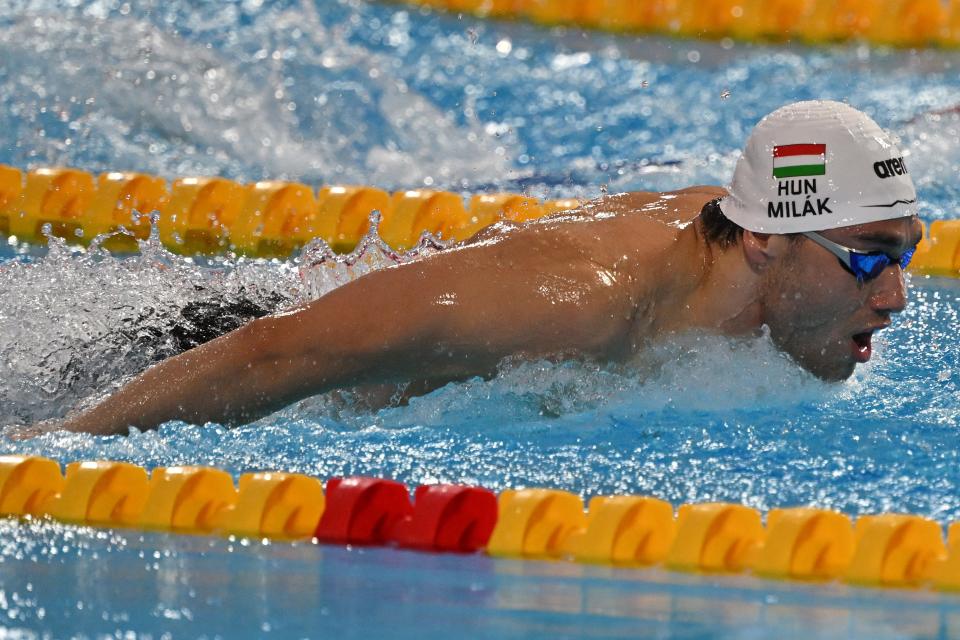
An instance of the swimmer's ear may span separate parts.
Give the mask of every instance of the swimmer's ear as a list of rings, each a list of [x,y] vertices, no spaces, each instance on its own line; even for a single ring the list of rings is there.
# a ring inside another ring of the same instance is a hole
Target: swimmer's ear
[[[741,246],[746,263],[755,273],[760,273],[766,270],[784,251],[786,238],[782,235],[761,233],[744,230],[742,235]]]

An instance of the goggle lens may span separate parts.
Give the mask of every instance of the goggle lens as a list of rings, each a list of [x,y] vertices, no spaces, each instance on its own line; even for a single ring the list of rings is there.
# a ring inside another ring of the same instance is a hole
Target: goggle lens
[[[913,257],[915,249],[911,250],[904,252],[898,260],[893,259],[885,253],[870,253],[866,254],[856,253],[850,253],[851,269],[858,279],[862,281],[870,280],[877,277],[890,265],[897,261],[902,269],[906,269]]]
[[[899,263],[902,269],[906,270],[910,263],[913,257],[917,247],[915,247],[903,253],[900,258]]]

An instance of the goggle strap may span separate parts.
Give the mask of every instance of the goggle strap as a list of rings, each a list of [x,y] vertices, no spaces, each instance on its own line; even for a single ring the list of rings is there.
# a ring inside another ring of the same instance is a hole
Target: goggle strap
[[[853,273],[853,267],[851,257],[851,252],[846,249],[815,232],[804,232],[803,235],[812,240],[817,244],[831,253],[838,258],[843,265]]]

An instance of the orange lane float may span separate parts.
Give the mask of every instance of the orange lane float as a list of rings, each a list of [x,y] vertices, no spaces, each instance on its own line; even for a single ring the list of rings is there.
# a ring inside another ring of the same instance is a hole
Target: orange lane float
[[[733,37],[746,41],[769,41],[801,40],[811,44],[827,44],[833,42],[854,40],[901,47],[960,46],[960,6],[956,0],[740,0],[540,0],[407,0],[411,4],[425,5],[457,12],[472,12],[479,16],[521,18],[547,25],[579,25],[586,28],[660,34],[696,38],[720,38]]]
[[[936,45],[940,41],[946,41],[947,32],[950,16],[942,0],[900,0],[891,7],[881,7],[866,33],[866,37],[872,42],[896,46],[907,47]]]
[[[929,229],[925,229],[925,237],[918,247],[910,266],[911,270],[925,275],[955,277],[960,275],[960,220],[940,221],[932,222]]]
[[[580,208],[584,203],[584,201],[577,199],[558,199],[545,201],[542,206],[543,214],[545,216],[551,215],[562,212],[574,210]]]
[[[583,24],[590,27],[613,31],[638,31],[646,27],[644,5],[647,3],[641,3],[634,0],[590,0],[583,3],[581,10],[581,18]]]
[[[456,240],[464,240],[471,237],[481,230],[502,220],[514,222],[524,222],[544,216],[543,209],[537,199],[516,194],[502,193],[489,195],[479,194],[472,196],[470,203],[470,209],[466,223],[461,228],[451,230]]]

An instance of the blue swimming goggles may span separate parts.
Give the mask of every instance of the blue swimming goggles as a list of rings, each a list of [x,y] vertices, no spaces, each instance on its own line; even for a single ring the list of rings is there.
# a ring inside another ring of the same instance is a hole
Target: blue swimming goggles
[[[916,247],[911,248],[896,259],[884,252],[865,252],[850,248],[836,243],[815,232],[806,232],[802,234],[837,257],[842,266],[849,272],[855,276],[860,283],[871,280],[877,277],[889,266],[895,263],[905,270],[913,257]]]

